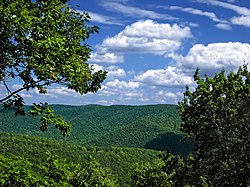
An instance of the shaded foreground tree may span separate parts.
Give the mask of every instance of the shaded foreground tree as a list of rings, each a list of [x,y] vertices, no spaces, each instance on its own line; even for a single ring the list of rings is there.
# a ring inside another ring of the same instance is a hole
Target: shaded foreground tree
[[[197,83],[197,89],[192,93],[187,86],[183,101],[178,104],[183,122],[180,129],[187,134],[186,138],[193,140],[195,146],[192,157],[188,160],[186,164],[192,166],[185,172],[187,183],[194,185],[200,183],[201,179],[206,182],[208,186],[250,186],[250,75],[246,65],[235,73],[232,72],[226,76],[224,70],[217,74],[212,79],[207,76],[203,78],[199,76],[199,69],[195,72],[194,79]]]
[[[62,134],[67,134],[70,130],[70,123],[65,121],[61,116],[55,116],[53,112],[47,103],[33,104],[32,108],[30,112],[24,111],[24,99],[20,93],[24,90],[38,89],[40,94],[46,94],[48,86],[55,84],[59,84],[82,94],[90,92],[95,92],[100,88],[102,83],[106,77],[106,72],[100,71],[94,72],[92,67],[86,63],[90,56],[90,46],[84,42],[92,34],[98,31],[98,27],[86,25],[90,18],[88,14],[80,14],[74,11],[66,4],[67,0],[35,0],[20,0],[16,1],[10,0],[0,0],[0,86],[4,87],[7,93],[0,98],[0,104],[3,104],[5,109],[12,108],[16,109],[16,115],[30,115],[33,117],[39,117],[42,124],[41,130],[46,131],[51,123],[55,124]],[[18,88],[13,90],[10,85],[17,79],[22,85]]]

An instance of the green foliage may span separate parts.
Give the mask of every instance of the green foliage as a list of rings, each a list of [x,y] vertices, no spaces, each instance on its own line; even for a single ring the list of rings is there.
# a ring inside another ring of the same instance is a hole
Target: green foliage
[[[83,167],[79,165],[71,164],[67,164],[65,160],[55,155],[53,155],[49,152],[47,152],[46,162],[39,166],[40,167],[38,171],[32,170],[32,164],[26,160],[21,157],[15,157],[7,158],[0,155],[0,164],[1,162],[0,171],[0,184],[2,187],[19,186],[29,187],[30,186],[46,186],[71,187],[75,186],[84,187],[88,186],[109,187],[116,187],[116,180],[113,175],[110,174],[108,170],[101,167],[97,161],[92,161],[87,164],[87,166]]]
[[[191,92],[188,87],[184,95],[184,99],[179,105],[182,121],[181,130],[187,133],[187,137],[193,140],[195,148],[193,154],[193,158],[189,160],[190,169],[187,174],[192,177],[189,183],[197,184],[197,181],[202,181],[208,184],[208,186],[246,186],[250,185],[250,109],[250,75],[246,65],[242,68],[239,68],[238,72],[225,75],[225,71],[221,71],[212,78],[205,76],[205,78],[200,77],[198,69],[194,77],[197,82],[197,87],[195,91]]]
[[[101,86],[101,84],[106,77],[106,72],[99,71],[94,73],[93,67],[86,63],[90,56],[90,46],[85,41],[92,34],[98,32],[98,27],[86,25],[90,18],[87,13],[81,14],[74,11],[66,4],[67,0],[50,0],[52,1],[38,0],[34,1],[30,0],[19,0],[17,1],[7,0],[0,2],[0,23],[1,27],[0,32],[0,82],[6,89],[7,96],[0,99],[0,103],[4,104],[5,109],[12,107],[16,110],[16,115],[25,115],[24,104],[24,99],[19,93],[24,90],[28,91],[37,88],[41,94],[47,94],[47,87],[53,84],[59,84],[82,94],[90,92],[96,92]],[[46,106],[45,111],[45,116],[41,117],[42,125],[41,129],[46,130],[48,125],[53,123],[64,135],[69,133],[69,123],[64,121],[61,116],[56,117],[46,114],[48,109]],[[17,79],[22,82],[22,86],[14,91],[9,88],[8,82]],[[40,105],[34,105],[33,111]],[[38,108],[43,110],[43,107]]]
[[[1,155],[0,156],[0,186],[2,187],[6,187],[19,186],[28,187],[36,184],[37,181],[33,172],[31,168],[32,166],[32,164],[26,160],[20,157],[15,157],[7,158]]]
[[[55,117],[54,111],[51,108],[47,103],[43,104],[36,104],[34,103],[32,107],[31,105],[31,109],[28,114],[29,116],[34,117],[41,116],[44,112],[44,114],[40,119],[41,123],[40,130],[43,132],[48,131],[48,127],[51,123],[55,124],[55,127],[60,130],[61,134],[64,135],[68,135],[71,129],[71,123],[65,121],[61,115],[59,115]]]
[[[49,171],[38,166],[42,165],[46,168],[51,168],[59,173],[59,179],[62,172],[69,167],[71,173],[70,178],[72,182],[84,177],[88,178],[88,182],[93,181],[95,177],[93,176],[103,176],[102,180],[107,184],[108,183],[112,184],[116,181],[115,178],[117,177],[120,186],[128,186],[131,182],[131,175],[134,171],[134,163],[138,163],[140,165],[155,160],[160,152],[146,149],[130,148],[120,148],[112,147],[108,148],[92,147],[82,147],[64,142],[29,136],[5,133],[0,133],[0,154],[7,158],[12,158],[14,155],[25,158],[32,164],[32,170],[36,173],[40,171],[41,175],[47,172],[46,176],[50,176]],[[87,171],[96,170],[91,176],[84,172]],[[116,176],[110,178],[111,173]],[[109,170],[104,168],[111,168]],[[62,181],[66,180],[64,177]]]
[[[117,186],[117,181],[108,169],[102,168],[100,164],[95,160],[91,160],[93,161],[89,162],[82,168],[79,164],[75,166],[76,170],[75,168],[73,175],[72,173],[72,177],[69,182],[72,186],[76,186],[83,187],[88,186],[113,187]]]
[[[133,175],[132,176],[132,185],[130,186],[141,187],[145,186],[150,187],[155,187],[180,186],[184,186],[182,182],[179,182],[182,180],[180,174],[181,170],[182,172],[184,167],[184,163],[183,161],[179,156],[175,156],[169,153],[170,152],[165,152],[160,155],[158,159],[154,160],[154,162],[152,163],[145,163],[147,164],[137,166]]]
[[[43,133],[33,126],[40,126],[36,121],[30,118],[23,116],[17,118],[13,118],[13,111],[9,110],[9,111],[0,110],[0,131],[7,132],[13,132],[21,134],[25,134],[52,138],[58,140],[69,142],[77,145],[88,146],[95,146],[108,147],[112,146],[121,147],[129,147],[153,149],[163,151],[168,149],[174,154],[178,154],[186,157],[192,149],[192,145],[189,143],[183,143],[179,141],[181,139],[182,135],[179,128],[181,122],[176,105],[160,105],[138,106],[100,106],[96,105],[78,106],[72,106],[52,105],[51,108],[55,111],[55,115],[60,115],[64,116],[66,120],[71,121],[74,127],[71,132],[70,136],[66,137],[61,137],[51,125],[47,133]]]
[[[145,165],[140,166],[137,168],[135,170],[134,176],[132,176],[132,185],[130,186],[139,187],[146,187],[144,186],[151,187],[164,187],[174,185],[170,182],[172,181],[169,179],[171,176],[168,176],[162,169],[162,167],[165,167],[165,163],[161,160],[155,160],[153,164],[146,163]]]

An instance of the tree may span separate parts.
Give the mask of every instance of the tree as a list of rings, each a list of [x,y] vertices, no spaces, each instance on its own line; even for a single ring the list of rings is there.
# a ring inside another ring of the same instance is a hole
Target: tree
[[[21,186],[25,187],[32,186],[36,186],[37,182],[37,177],[36,177],[31,169],[32,165],[31,163],[24,159],[19,157],[15,157],[7,158],[1,155],[0,156],[0,186],[2,187]]]
[[[27,160],[21,157],[13,156],[9,157],[5,157],[0,154],[0,186],[3,187],[21,186],[25,187],[34,186],[46,186],[71,187],[76,186],[83,187],[88,186],[109,187],[113,187],[117,186],[117,181],[116,177],[112,175],[109,169],[101,166],[97,161],[93,159],[89,162],[84,164],[84,165],[69,163],[64,159],[48,151],[46,152],[47,156],[46,161],[41,165],[37,166],[32,164]]]
[[[187,134],[187,138],[193,140],[195,148],[193,152],[193,157],[188,162],[192,165],[188,175],[191,176],[189,182],[194,185],[202,179],[206,181],[209,186],[246,186],[250,185],[250,98],[250,74],[245,64],[242,69],[241,66],[237,72],[226,75],[224,70],[217,74],[212,79],[207,76],[203,78],[199,76],[199,69],[195,72],[194,79],[197,83],[196,91],[191,92],[187,86],[183,101],[179,103],[179,107],[182,121],[181,130]]]
[[[0,103],[7,109],[13,107],[16,111],[16,115],[31,115],[33,118],[39,116],[42,123],[41,130],[46,131],[49,125],[54,123],[64,136],[70,131],[70,123],[65,121],[61,116],[55,116],[47,103],[34,104],[30,112],[24,111],[24,99],[19,93],[24,90],[37,89],[40,94],[47,94],[47,88],[53,84],[59,84],[82,94],[90,92],[95,92],[100,88],[102,83],[106,77],[106,72],[100,71],[94,72],[92,66],[86,63],[90,56],[90,47],[85,41],[92,34],[98,32],[98,27],[86,25],[90,18],[88,13],[80,14],[71,9],[67,3],[66,5],[67,0],[20,0],[16,1],[12,0],[0,1],[0,85],[4,86],[6,90],[6,95],[0,99]],[[23,84],[20,88],[11,90],[10,83],[17,80]]]
[[[173,155],[168,152],[163,152],[151,163],[147,163],[143,165],[137,165],[137,166],[134,172],[131,177],[132,181],[131,186],[138,187],[145,187],[143,186],[152,187],[157,187],[176,186],[183,186],[181,182],[180,183],[178,179],[182,180],[183,178],[178,174],[181,174],[184,167],[184,163],[182,159],[178,156]]]

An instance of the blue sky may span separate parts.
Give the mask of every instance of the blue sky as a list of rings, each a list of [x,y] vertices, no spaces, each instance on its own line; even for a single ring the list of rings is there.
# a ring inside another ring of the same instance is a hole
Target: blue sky
[[[92,54],[89,63],[93,65],[96,70],[102,69],[108,71],[108,76],[101,90],[94,94],[80,95],[61,86],[56,85],[49,88],[49,92],[46,96],[38,94],[36,90],[29,92],[23,92],[22,95],[25,99],[27,104],[37,101],[47,101],[52,104],[67,104],[74,105],[97,104],[105,105],[124,104],[133,105],[156,104],[175,104],[182,99],[186,84],[194,90],[195,86],[192,76],[196,68],[200,68],[203,75],[205,73],[212,76],[223,68],[228,72],[237,70],[245,61],[249,64],[250,54],[250,0],[189,0],[181,1],[169,0],[165,1],[156,0],[152,1],[146,0],[72,0],[68,3],[78,12],[88,12],[92,18],[89,24],[100,26],[100,33],[93,35],[87,41],[92,47]],[[17,87],[20,85],[16,84],[12,87]],[[79,9],[76,5],[80,5]]]

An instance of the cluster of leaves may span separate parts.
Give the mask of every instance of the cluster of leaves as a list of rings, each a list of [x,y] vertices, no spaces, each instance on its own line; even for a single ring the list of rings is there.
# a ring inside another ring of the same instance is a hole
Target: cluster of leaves
[[[111,174],[109,170],[105,168],[102,168],[98,162],[94,160],[92,160],[85,165],[84,166],[72,164],[68,164],[65,160],[57,156],[52,154],[48,150],[47,157],[43,165],[39,165],[39,169],[37,171],[33,171],[32,164],[28,161],[21,157],[12,157],[8,158],[6,157],[0,156],[0,184],[2,187],[15,186],[22,186],[26,187],[33,186],[63,186],[68,187],[79,186],[89,186],[112,187],[117,186],[115,177]]]
[[[194,157],[194,161],[192,164],[192,168],[193,178],[197,180],[201,176],[205,177],[211,186],[220,186],[224,185],[231,186],[247,186],[250,181],[250,109],[250,75],[246,65],[244,67],[239,69],[236,74],[232,72],[226,76],[223,70],[212,79],[206,76],[205,79],[200,77],[197,71],[194,77],[198,85],[195,92],[191,93],[188,88],[186,89],[184,101],[179,104],[183,123],[181,126],[182,130],[187,133],[187,137],[193,139],[195,148],[193,153]]]
[[[102,83],[106,77],[106,72],[100,71],[94,72],[92,66],[86,63],[90,56],[90,46],[85,41],[92,34],[98,32],[98,27],[86,25],[90,18],[87,13],[83,14],[78,13],[72,10],[66,2],[61,0],[38,0],[34,1],[30,0],[21,0],[17,1],[9,0],[0,2],[0,62],[0,82],[6,89],[7,96],[0,98],[0,104],[4,104],[5,109],[12,107],[16,110],[16,115],[25,115],[24,104],[24,99],[19,93],[24,90],[37,89],[42,94],[47,94],[47,87],[53,84],[59,84],[82,94],[90,92],[95,92],[100,88]],[[49,106],[34,105],[33,111],[39,106],[39,110],[44,108],[45,117],[43,117],[41,130],[46,130],[48,125],[54,123],[64,135],[69,133],[69,123],[64,121],[61,116],[55,117],[48,114]],[[12,91],[7,83],[17,79],[23,83],[21,87]],[[36,114],[33,112],[32,117]]]
[[[178,156],[173,155],[168,152],[163,152],[165,153],[160,154],[158,159],[154,160],[154,162],[152,163],[147,163],[143,165],[138,165],[132,177],[132,185],[130,186],[141,187],[146,186],[151,187],[155,186],[159,187],[174,186],[183,186],[179,183],[178,178],[181,176],[178,176],[182,168],[184,168],[184,163],[182,158]]]

